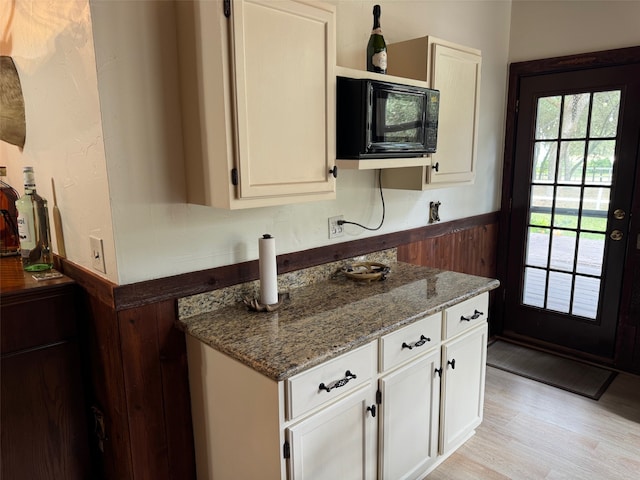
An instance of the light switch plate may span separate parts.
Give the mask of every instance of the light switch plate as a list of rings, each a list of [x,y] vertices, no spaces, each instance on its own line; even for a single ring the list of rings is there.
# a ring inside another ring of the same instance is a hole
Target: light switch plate
[[[91,257],[92,259],[92,267],[99,272],[106,273],[102,239],[94,236],[90,236]]]

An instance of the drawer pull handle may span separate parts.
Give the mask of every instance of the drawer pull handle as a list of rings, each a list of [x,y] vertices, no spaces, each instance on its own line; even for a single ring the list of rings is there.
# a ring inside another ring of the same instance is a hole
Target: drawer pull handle
[[[402,349],[406,348],[411,349],[415,347],[419,347],[425,344],[426,342],[430,342],[431,340],[430,338],[426,337],[423,335],[421,335],[420,340],[416,342],[412,345],[410,345],[405,342],[402,343]]]
[[[478,318],[482,315],[484,315],[484,313],[477,310],[474,310],[474,314],[473,315],[469,317],[461,316],[460,320],[463,321],[469,321],[474,320]]]
[[[329,393],[332,389],[341,387],[345,385],[352,379],[357,378],[355,374],[352,374],[348,369],[345,373],[345,378],[332,382],[328,386],[323,383],[319,384],[319,390],[324,390]]]
[[[455,369],[455,363],[456,363],[455,359],[453,359],[449,361],[448,360],[447,365],[451,365],[451,368],[454,369]]]

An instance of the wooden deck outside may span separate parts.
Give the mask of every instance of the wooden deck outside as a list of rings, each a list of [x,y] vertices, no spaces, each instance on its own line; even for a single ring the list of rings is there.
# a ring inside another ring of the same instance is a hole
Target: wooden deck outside
[[[547,291],[547,309],[575,315],[588,318],[595,319],[597,314],[601,279],[579,275],[580,274],[600,276],[604,245],[604,234],[602,239],[582,239],[577,246],[576,238],[567,236],[554,236],[552,240],[549,268],[563,272],[549,271],[549,283]],[[523,295],[523,303],[545,309],[546,270],[535,268],[526,268],[525,273]],[[533,232],[529,238],[530,245],[527,265],[546,268],[549,245],[548,235]],[[573,305],[570,305],[574,256],[575,248],[578,248]]]

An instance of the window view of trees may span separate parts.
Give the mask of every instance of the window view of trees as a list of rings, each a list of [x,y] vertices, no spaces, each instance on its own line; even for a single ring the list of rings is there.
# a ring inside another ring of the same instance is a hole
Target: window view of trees
[[[555,199],[556,215],[554,227],[578,228],[578,207],[582,205],[582,228],[587,230],[604,231],[606,227],[606,213],[608,209],[613,167],[615,160],[615,137],[617,132],[620,98],[620,90],[539,98],[538,102],[532,174],[532,225],[551,226],[551,207]]]
[[[604,255],[604,245],[614,165],[620,101],[620,91],[611,91],[544,97],[538,99],[531,179],[531,190],[523,303],[595,319],[598,306],[598,294]]]
[[[533,174],[532,181],[545,182],[553,182],[556,178],[556,162],[559,162],[557,170],[557,182],[568,183],[582,183],[583,175],[586,183],[600,183],[610,185],[611,173],[614,161],[614,150],[620,100],[620,90],[612,91],[540,98],[538,102],[536,129],[536,139]]]

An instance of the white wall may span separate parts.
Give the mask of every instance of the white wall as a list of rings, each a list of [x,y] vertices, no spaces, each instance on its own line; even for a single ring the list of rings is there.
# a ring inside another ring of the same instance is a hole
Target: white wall
[[[63,220],[68,258],[90,269],[89,235],[103,237],[108,279],[123,284],[249,260],[257,258],[257,238],[266,231],[276,236],[278,254],[329,244],[326,217],[342,213],[347,219],[374,226],[380,221],[381,209],[374,172],[340,172],[336,201],[231,212],[185,204],[185,188],[181,154],[173,2],[93,0],[65,0],[50,2],[37,0],[0,1],[0,54],[13,56],[22,82],[26,106],[27,140],[23,150],[0,141],[0,162],[9,166],[9,181],[22,192],[21,168],[33,164],[40,193],[51,199],[50,179],[54,177]],[[640,1],[473,1],[381,0],[383,30],[388,43],[429,34],[483,50],[480,138],[476,185],[422,192],[385,191],[387,210],[385,225],[376,234],[349,227],[344,241],[426,225],[429,200],[440,200],[442,221],[488,212],[499,209],[507,61],[518,61],[636,45],[640,45]],[[330,0],[337,8],[338,64],[351,67],[364,67],[364,49],[371,25],[372,0]]]
[[[38,63],[59,65],[58,70],[46,75],[25,71],[25,96],[29,102],[37,90],[58,95],[53,108],[44,103],[38,105],[37,114],[50,121],[33,121],[34,112],[26,118],[30,145],[44,145],[56,130],[59,145],[46,161],[33,161],[37,175],[45,180],[60,167],[77,175],[73,182],[55,179],[69,191],[59,201],[67,231],[68,257],[75,262],[88,267],[88,235],[97,232],[105,241],[108,279],[123,284],[256,259],[259,237],[266,232],[275,236],[279,254],[427,225],[429,200],[440,200],[442,222],[498,210],[502,156],[506,75],[511,1],[444,1],[389,0],[381,2],[350,0],[330,0],[337,8],[338,63],[350,67],[364,67],[364,49],[371,29],[373,4],[381,3],[383,31],[388,43],[430,34],[481,49],[483,60],[477,179],[475,185],[422,192],[385,190],[386,220],[381,230],[373,233],[349,226],[345,238],[328,241],[327,217],[339,214],[364,225],[377,226],[382,214],[375,172],[341,171],[337,183],[337,200],[232,212],[187,204],[182,167],[173,1],[126,1],[90,0],[91,22],[86,0],[69,2],[84,14],[69,21],[68,29],[46,41],[50,44],[47,59],[40,57]],[[62,119],[56,112],[69,104],[91,109],[80,126],[71,121],[82,116],[74,110]],[[26,145],[23,153],[11,151],[10,166],[33,160]],[[78,34],[89,35],[92,31],[95,48],[95,61],[89,39],[81,45],[72,43]],[[17,0],[26,9],[42,10],[44,2]],[[70,78],[63,70],[82,68],[87,78]],[[56,8],[50,7],[46,21],[57,20]],[[27,37],[18,42],[27,50],[35,48]],[[91,195],[82,195],[81,183],[89,183]],[[83,134],[91,126],[93,136]],[[19,23],[30,23],[26,15]],[[99,95],[99,115],[95,101]],[[81,158],[73,157],[76,148]]]
[[[91,261],[88,235],[103,237],[107,267],[111,279],[116,280],[115,254],[102,128],[98,95],[91,17],[87,0],[46,2],[38,0],[1,1],[0,2],[0,54],[13,57],[21,82],[25,106],[26,122],[26,138],[24,149],[0,141],[0,164],[8,165],[9,181],[19,193],[23,193],[22,166],[34,166],[38,192],[52,202],[51,179],[55,181],[58,204],[61,211],[67,256],[80,265],[89,266]],[[54,251],[58,251],[57,240],[53,237]]]
[[[126,283],[218,266],[257,258],[257,238],[267,232],[275,236],[278,254],[329,244],[326,218],[338,214],[365,225],[376,226],[381,216],[381,206],[374,172],[339,172],[337,201],[229,212],[211,208],[184,204],[185,188],[180,165],[177,89],[175,71],[175,46],[170,3],[92,1],[92,14],[96,48],[96,56],[118,268],[118,282]],[[384,191],[387,209],[384,227],[375,234],[350,226],[344,241],[426,225],[429,200],[440,200],[442,221],[488,212],[498,208],[507,48],[510,11],[510,2],[422,2],[397,0],[382,3],[384,33],[389,42],[430,34],[482,49],[484,55],[478,178],[475,186],[419,193],[391,190]],[[337,10],[338,60],[342,65],[356,67],[364,65],[364,49],[371,29],[373,1],[334,0]]]
[[[567,1],[514,0],[512,6],[511,29],[509,60],[515,62],[539,59],[640,45],[640,1],[635,0]]]

